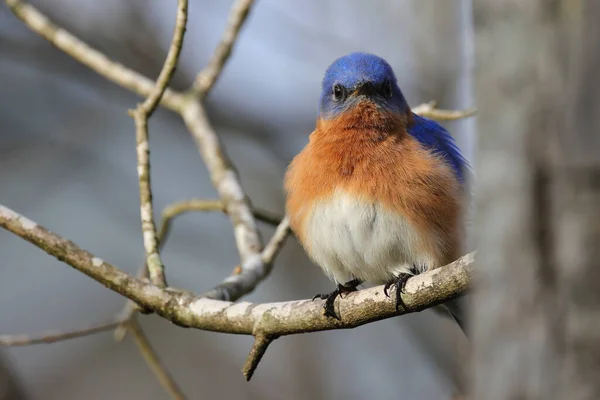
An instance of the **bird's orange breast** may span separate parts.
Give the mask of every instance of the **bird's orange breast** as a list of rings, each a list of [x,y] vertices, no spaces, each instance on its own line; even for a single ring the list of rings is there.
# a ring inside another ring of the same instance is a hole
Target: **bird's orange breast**
[[[419,142],[406,133],[402,121],[395,125],[392,120],[384,124],[370,123],[368,119],[363,118],[356,121],[320,121],[311,136],[308,144],[294,159],[288,169],[285,180],[287,196],[286,208],[292,228],[303,244],[307,245],[305,224],[315,204],[331,197],[339,190],[362,201],[379,204],[387,210],[400,214],[418,229],[439,239],[428,244],[434,248],[424,250],[436,254],[441,265],[455,260],[460,254],[459,232],[460,214],[460,186],[450,169],[443,160],[435,156],[421,146]]]

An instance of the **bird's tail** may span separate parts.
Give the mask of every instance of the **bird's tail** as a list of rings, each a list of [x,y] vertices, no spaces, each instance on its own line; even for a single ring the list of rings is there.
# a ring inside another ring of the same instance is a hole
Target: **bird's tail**
[[[453,318],[457,323],[467,338],[468,338],[467,330],[466,311],[466,300],[465,296],[461,296],[447,302],[442,305]]]

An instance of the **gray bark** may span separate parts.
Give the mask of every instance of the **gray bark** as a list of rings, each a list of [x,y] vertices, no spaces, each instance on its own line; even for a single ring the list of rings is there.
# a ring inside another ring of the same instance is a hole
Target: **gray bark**
[[[478,219],[479,245],[477,290],[474,311],[474,399],[600,399],[600,273],[598,268],[600,148],[599,127],[600,86],[595,75],[600,62],[599,30],[600,6],[596,1],[493,1],[475,3],[476,54],[478,63],[476,80],[480,138],[479,143]]]

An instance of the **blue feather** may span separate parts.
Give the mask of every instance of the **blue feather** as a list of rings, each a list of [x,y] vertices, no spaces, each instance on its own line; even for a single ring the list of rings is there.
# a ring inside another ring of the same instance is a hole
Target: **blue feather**
[[[416,139],[423,145],[428,148],[434,153],[444,158],[448,164],[452,167],[457,177],[461,183],[464,183],[465,177],[468,173],[470,167],[467,160],[463,157],[454,139],[448,131],[436,122],[417,115],[413,113],[414,123],[408,128],[408,133]]]

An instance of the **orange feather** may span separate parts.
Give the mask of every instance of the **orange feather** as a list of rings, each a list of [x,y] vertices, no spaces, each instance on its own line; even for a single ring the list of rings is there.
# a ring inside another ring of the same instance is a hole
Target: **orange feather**
[[[305,227],[308,218],[316,202],[332,197],[335,191],[340,189],[366,203],[378,203],[388,210],[402,215],[420,231],[424,237],[436,238],[422,241],[422,251],[435,255],[436,265],[429,265],[428,268],[435,268],[453,261],[459,257],[461,252],[461,188],[450,168],[441,158],[434,155],[406,132],[406,128],[412,121],[412,112],[402,115],[384,112],[371,102],[363,101],[353,109],[332,120],[318,120],[316,129],[310,136],[309,143],[292,161],[286,174],[285,185],[287,196],[286,208],[292,228],[310,255]]]

